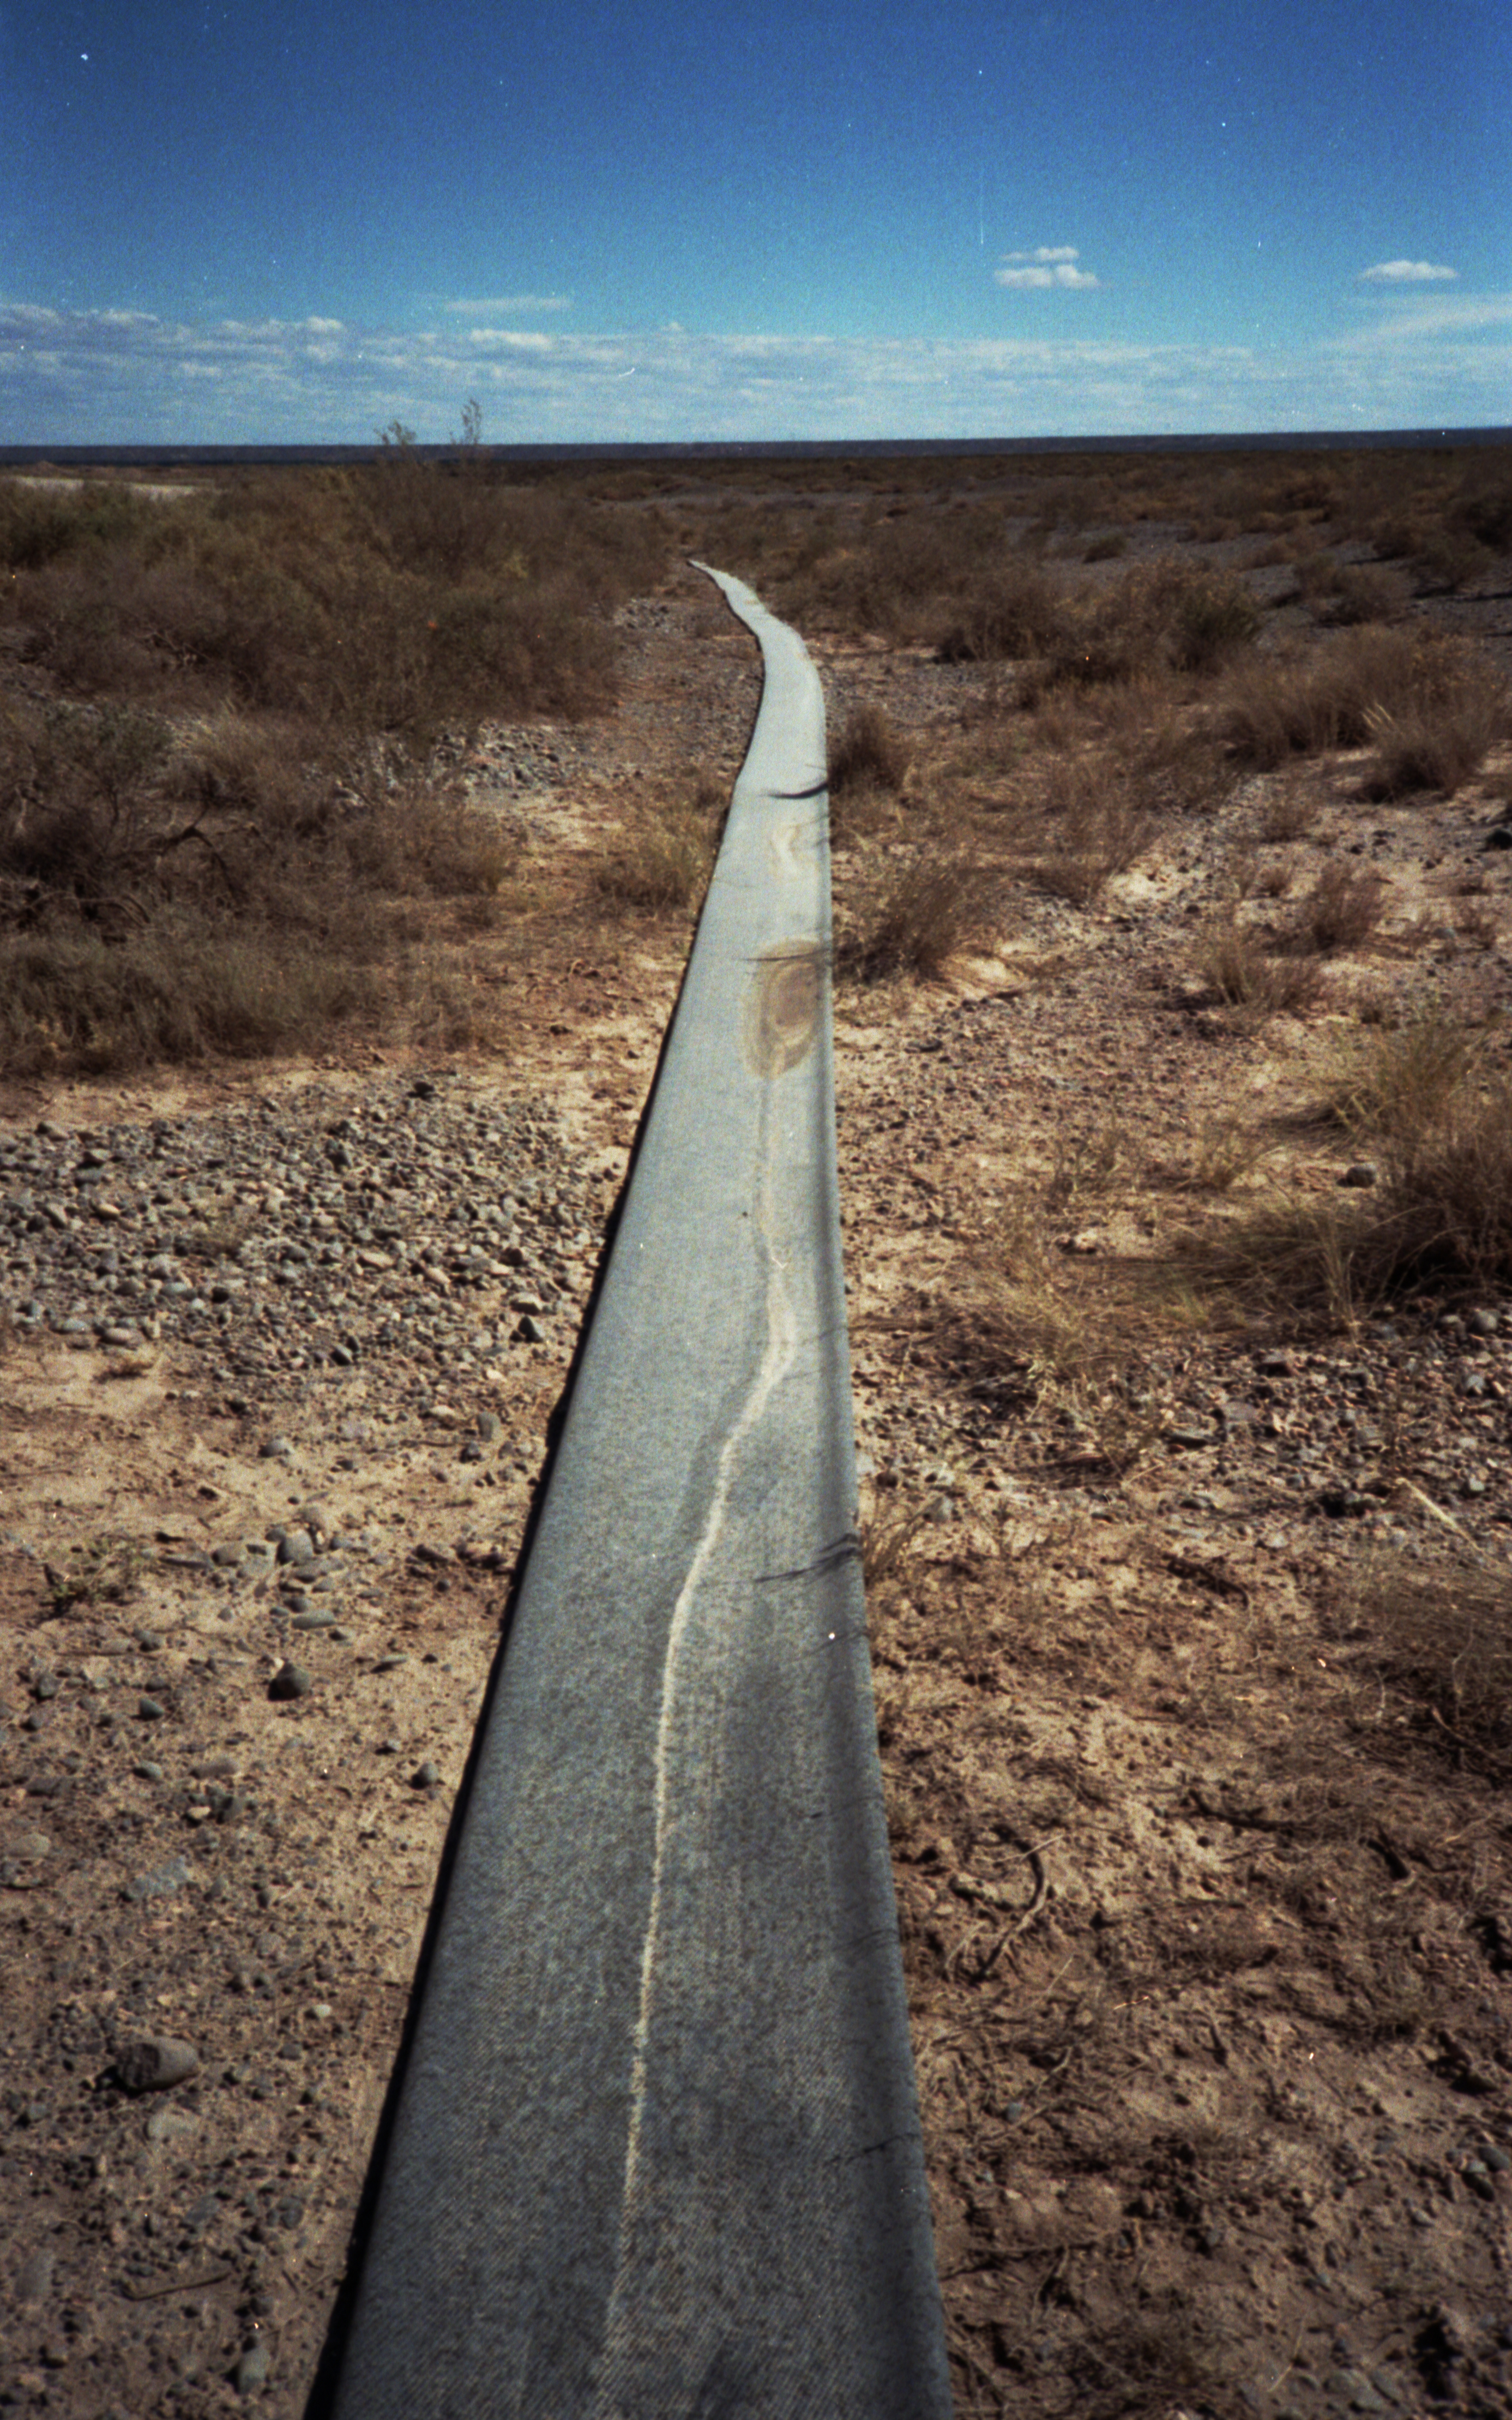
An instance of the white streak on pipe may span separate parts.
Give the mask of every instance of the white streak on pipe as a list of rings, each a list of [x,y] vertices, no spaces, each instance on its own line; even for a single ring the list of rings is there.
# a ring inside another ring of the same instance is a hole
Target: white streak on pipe
[[[723,1531],[730,1491],[738,1451],[758,1423],[774,1390],[794,1363],[798,1340],[795,1310],[786,1281],[788,1259],[777,1250],[771,1235],[772,1210],[770,1156],[767,1153],[754,1225],[766,1258],[766,1340],[762,1360],[747,1399],[720,1450],[708,1514],[671,1617],[665,1657],[656,1755],[656,1823],[652,1890],[642,1953],[640,1989],[631,2068],[631,2102],[615,2276],[605,2334],[604,2356],[610,2355],[629,2316],[624,2301],[631,2257],[662,1914],[664,1859],[673,1809],[671,1753],[676,1717],[683,1647],[694,1602]],[[601,2392],[594,2404],[595,2420],[615,2420],[618,2405],[605,2403]]]

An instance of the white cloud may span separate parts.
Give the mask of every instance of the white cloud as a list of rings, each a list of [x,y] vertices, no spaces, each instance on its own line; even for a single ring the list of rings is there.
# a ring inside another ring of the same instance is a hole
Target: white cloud
[[[1512,296],[1428,298],[1336,339],[1296,348],[1095,341],[1065,335],[949,341],[690,334],[681,330],[549,335],[483,327],[471,332],[364,330],[326,320],[178,323],[131,312],[75,313],[0,302],[0,429],[20,443],[371,442],[396,417],[433,442],[450,436],[463,397],[477,396],[495,442],[1056,436],[1491,425],[1503,421],[1512,383]]]
[[[448,301],[442,306],[448,313],[474,317],[489,314],[529,314],[567,311],[573,307],[571,296],[526,293],[500,297],[477,299],[463,298]]]
[[[480,327],[468,330],[468,342],[483,348],[494,347],[507,350],[532,351],[549,351],[555,340],[545,334],[518,332]]]
[[[1076,268],[1080,251],[1075,246],[1040,246],[1031,251],[1014,251],[1003,256],[1003,263],[995,272],[995,282],[1009,288],[1026,289],[1068,288],[1084,290],[1100,286],[1096,275]]]
[[[1417,284],[1456,280],[1458,271],[1450,267],[1402,258],[1375,265],[1360,272],[1361,282],[1386,284]]]

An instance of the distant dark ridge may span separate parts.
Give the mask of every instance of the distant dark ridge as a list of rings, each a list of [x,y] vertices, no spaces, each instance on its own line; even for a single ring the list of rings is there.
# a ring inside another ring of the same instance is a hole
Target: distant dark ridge
[[[1512,444],[1512,427],[1366,431],[1257,432],[1243,434],[1174,433],[1151,436],[991,438],[945,440],[808,440],[486,444],[480,450],[487,459],[507,463],[574,466],[763,460],[780,461],[1106,454],[1298,452],[1490,446]],[[332,443],[295,445],[98,445],[0,444],[0,468],[48,465],[61,469],[100,468],[186,469],[365,462],[380,455],[378,445]],[[421,458],[446,459],[458,452],[455,442],[416,445]]]

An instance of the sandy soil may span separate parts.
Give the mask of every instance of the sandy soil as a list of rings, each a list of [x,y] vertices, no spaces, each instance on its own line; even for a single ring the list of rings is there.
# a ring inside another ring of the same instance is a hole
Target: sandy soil
[[[1360,1606],[1372,1570],[1505,1575],[1512,1518],[1512,1324],[1499,1303],[1429,1300],[1330,1339],[1144,1319],[1071,1385],[1011,1355],[988,1367],[959,1324],[1025,1200],[1043,1210],[1089,1319],[1119,1270],[1156,1258],[1192,1193],[1151,1173],[1240,1125],[1263,1155],[1228,1201],[1274,1175],[1335,1187],[1345,1146],[1297,1121],[1360,979],[1512,1005],[1504,861],[1482,850],[1495,786],[1381,810],[1346,760],[1312,768],[1320,810],[1295,873],[1332,851],[1374,850],[1394,903],[1368,966],[1336,966],[1318,1011],[1257,1026],[1215,1013],[1192,977],[1192,944],[1263,803],[1242,789],[1211,825],[1168,832],[1090,908],[1024,893],[1000,949],[932,986],[843,987],[837,1011],[841,1168],[878,1703],[939,2249],[960,2412],[1243,2414],[1512,2411],[1508,2216],[1512,2181],[1512,1844],[1501,1773],[1423,1714]],[[421,1389],[402,1365],[270,1371],[251,1410],[234,1411],[204,1349],[11,1341],[0,1367],[0,2167],[7,2208],[0,2406],[83,2420],[305,2409],[338,2292],[454,1805],[572,1341],[568,1326]],[[8,1094],[0,1137],[223,1112],[319,1081],[350,1094],[425,1072],[486,1103],[548,1097],[572,1163],[608,1208],[653,1068],[685,937],[600,916],[507,968],[508,1047],[439,1068],[349,1055],[322,1066]],[[635,778],[696,758],[733,770],[755,697],[751,660],[687,577],[625,621],[628,683],[620,715],[575,737],[563,779],[530,794],[531,846],[593,858],[636,811]],[[871,647],[816,644],[836,720],[861,696],[885,696],[928,764],[947,765],[983,676]],[[345,1637],[292,1633],[277,1568],[239,1579],[208,1553],[302,1523],[340,1581]],[[841,923],[906,830],[884,819],[837,856]],[[132,2089],[131,2043],[190,2043],[193,2071],[162,2089]],[[313,1673],[308,1696],[272,1693],[290,1653]]]

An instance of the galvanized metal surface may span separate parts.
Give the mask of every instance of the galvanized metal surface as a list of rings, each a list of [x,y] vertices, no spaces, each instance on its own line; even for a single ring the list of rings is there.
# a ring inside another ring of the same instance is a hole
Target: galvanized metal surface
[[[765,686],[557,1457],[487,1726],[392,2140],[334,2407],[341,2420],[943,2420],[950,2406],[882,1803],[856,1540],[848,1357],[837,1213],[828,980],[829,899],[823,698],[804,647],[740,582],[711,573],[764,646]]]

